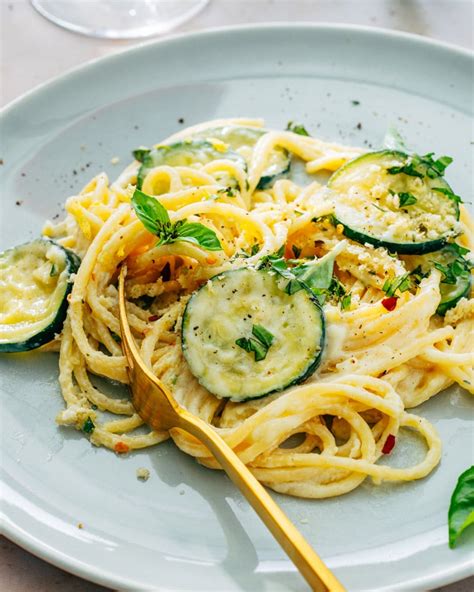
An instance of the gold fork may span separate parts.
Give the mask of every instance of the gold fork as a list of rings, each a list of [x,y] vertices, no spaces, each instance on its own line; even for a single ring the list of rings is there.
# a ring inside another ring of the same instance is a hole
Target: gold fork
[[[228,475],[243,494],[314,591],[321,592],[344,592],[344,588],[281,509],[240,459],[211,426],[179,405],[167,387],[146,366],[140,356],[129,327],[126,312],[124,283],[127,270],[125,264],[121,270],[119,278],[119,310],[123,352],[127,358],[129,381],[133,404],[140,417],[154,430],[168,430],[172,428],[179,428],[195,437],[204,444],[218,461]]]

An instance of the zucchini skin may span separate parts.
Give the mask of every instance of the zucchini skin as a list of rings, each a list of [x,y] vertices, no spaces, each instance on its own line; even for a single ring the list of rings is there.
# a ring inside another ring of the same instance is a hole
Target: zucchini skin
[[[68,304],[67,298],[71,291],[73,286],[73,282],[68,280],[63,298],[53,321],[48,325],[36,334],[25,340],[17,342],[9,342],[0,343],[0,353],[18,353],[30,351],[38,348],[54,340],[55,336],[61,332],[67,314]],[[38,239],[32,242],[41,242],[47,245],[53,245],[60,249],[65,253],[66,261],[66,266],[69,276],[78,271],[81,261],[79,257],[73,252],[48,239]],[[15,249],[31,245],[33,243],[25,243],[11,249]]]
[[[349,222],[338,218],[336,213],[332,217],[333,225],[341,225],[343,229],[343,234],[348,238],[362,244],[371,244],[377,248],[382,247],[386,249],[390,252],[394,252],[405,255],[421,255],[438,251],[449,244],[449,237],[440,236],[439,238],[431,240],[416,242],[403,242],[391,241],[380,239],[370,234],[362,232],[352,227]],[[381,150],[364,154],[348,162],[333,173],[328,182],[329,189],[348,170],[366,160],[371,160],[375,158],[393,157],[404,161],[409,158],[409,154],[396,150]],[[451,191],[451,188],[442,176],[436,179],[436,183],[445,188]],[[455,203],[456,219],[459,220],[460,212],[459,205]]]
[[[454,297],[448,300],[441,301],[436,310],[436,314],[440,316],[445,316],[446,312],[450,309],[454,307],[461,299],[465,297],[469,297],[471,291],[472,281],[470,275],[465,284],[464,289]]]
[[[150,170],[158,166],[167,164],[166,159],[167,154],[171,156],[181,150],[191,152],[200,149],[214,150],[216,154],[215,160],[225,158],[229,158],[242,163],[242,166],[246,167],[244,159],[239,155],[231,150],[220,152],[215,149],[210,142],[202,139],[186,140],[169,144],[160,145],[148,151],[142,150],[143,159],[137,174],[137,181],[136,185],[138,189],[141,189],[146,176]],[[140,150],[136,150],[133,155],[137,158],[140,154]],[[212,159],[207,161],[211,163]],[[200,162],[197,158],[196,162]]]
[[[283,170],[276,174],[272,175],[262,175],[256,187],[257,190],[263,190],[269,188],[271,188],[276,181],[281,178],[285,178],[289,174],[291,167],[291,160],[289,157],[288,162],[288,166]]]
[[[192,138],[204,138],[214,137],[229,144],[232,150],[237,150],[239,146],[235,144],[237,139],[242,139],[242,145],[251,146],[253,141],[253,145],[264,135],[270,131],[264,128],[254,128],[242,126],[225,126],[220,128],[212,128],[204,130],[192,136]],[[278,172],[266,175],[264,171],[256,187],[257,190],[263,190],[272,187],[275,181],[279,179],[287,176],[291,168],[291,159],[287,150],[280,148],[281,153],[286,155],[287,159],[286,166]],[[247,138],[243,138],[246,134]]]
[[[448,244],[448,238],[443,238],[417,243],[405,243],[393,242],[381,240],[364,233],[355,230],[342,221],[333,216],[335,225],[340,224],[343,228],[343,234],[348,238],[362,244],[369,243],[377,248],[382,247],[392,253],[405,254],[414,254],[419,255],[431,253],[439,250]]]
[[[305,381],[313,374],[320,365],[323,355],[326,342],[326,327],[325,316],[321,306],[317,299],[309,289],[302,285],[302,289],[317,310],[321,333],[317,345],[319,349],[317,353],[313,358],[311,362],[298,376],[294,377],[289,381],[276,387],[261,393],[236,400],[230,398],[233,402],[240,403],[252,400],[260,399],[274,393],[280,392]],[[185,334],[187,326],[189,322],[189,311],[192,305],[193,299],[198,293],[206,287],[207,282],[195,292],[186,305],[183,315],[181,325],[181,345],[186,360],[186,355],[185,351],[187,346]],[[240,271],[241,270],[229,270],[218,274],[212,277],[209,281]],[[206,385],[201,382],[200,378],[196,376],[197,380],[206,388]],[[259,273],[269,273],[266,271],[259,271]],[[229,397],[221,397],[225,399],[229,399]]]

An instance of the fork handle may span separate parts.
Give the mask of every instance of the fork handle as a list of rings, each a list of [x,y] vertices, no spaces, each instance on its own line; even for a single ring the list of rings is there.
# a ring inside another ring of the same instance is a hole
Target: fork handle
[[[241,460],[217,433],[207,423],[196,417],[186,414],[181,415],[179,427],[194,436],[204,444],[218,461],[222,467],[234,483],[240,490],[311,587],[315,592],[344,592],[345,589],[274,500]]]

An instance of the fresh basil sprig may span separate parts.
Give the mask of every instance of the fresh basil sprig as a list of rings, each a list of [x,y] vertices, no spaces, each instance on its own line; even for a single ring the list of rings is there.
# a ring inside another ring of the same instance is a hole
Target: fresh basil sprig
[[[173,223],[170,219],[169,215],[165,207],[155,198],[148,195],[137,189],[136,189],[131,201],[132,206],[137,216],[148,231],[159,237],[158,245],[162,245],[182,241],[193,243],[209,251],[216,251],[223,249],[214,231],[199,223],[189,223],[185,220],[181,220]]]
[[[448,515],[449,537],[449,544],[450,548],[454,548],[459,537],[466,528],[474,523],[474,465],[461,474],[452,495]]]
[[[248,352],[254,352],[255,361],[257,362],[265,359],[269,349],[274,341],[274,335],[269,331],[260,325],[252,325],[252,337],[248,338],[244,337],[240,338],[235,341],[236,345]]]

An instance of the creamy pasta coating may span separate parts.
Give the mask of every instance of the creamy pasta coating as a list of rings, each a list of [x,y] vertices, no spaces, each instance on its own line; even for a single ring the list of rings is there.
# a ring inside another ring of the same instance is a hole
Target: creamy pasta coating
[[[44,234],[83,258],[69,298],[69,309],[60,340],[59,381],[66,408],[58,414],[57,422],[88,432],[92,443],[122,453],[158,444],[171,437],[179,448],[207,467],[220,468],[205,447],[182,431],[157,432],[146,429],[127,396],[113,398],[96,385],[94,374],[126,385],[128,379],[119,334],[117,278],[119,266],[126,261],[128,272],[126,287],[128,319],[143,360],[172,391],[178,402],[213,426],[261,482],[276,491],[305,498],[325,498],[348,493],[370,476],[374,482],[409,481],[427,476],[440,461],[442,442],[429,421],[408,411],[454,383],[473,393],[474,387],[470,339],[473,321],[473,301],[468,293],[443,316],[436,314],[441,298],[442,272],[434,267],[409,288],[387,298],[387,284],[414,271],[408,255],[395,255],[384,247],[352,240],[334,219],[335,203],[319,171],[331,172],[364,153],[361,149],[330,143],[290,131],[268,131],[261,120],[231,119],[206,122],[165,139],[160,146],[176,146],[198,137],[211,144],[217,157],[205,162],[203,157],[170,160],[168,147],[165,160],[145,169],[138,160],[130,164],[112,184],[103,172],[66,201],[66,218],[57,224],[46,222]],[[318,369],[303,382],[260,398],[237,402],[214,396],[193,375],[183,353],[181,338],[182,317],[192,294],[217,274],[247,266],[257,266],[265,258],[279,252],[287,259],[318,260],[334,250],[334,280],[339,288],[323,300],[322,309],[326,324],[325,346]],[[184,240],[161,245],[137,217],[130,203],[141,174],[141,190],[167,208],[171,222],[201,223],[215,233],[223,249],[211,251]],[[423,461],[406,468],[393,468],[382,462],[407,428],[418,434],[427,449]],[[219,131],[249,129],[255,144],[237,146],[231,159]],[[284,172],[284,157],[304,163],[307,175],[303,184]],[[459,244],[470,249],[469,216],[461,205]]]

